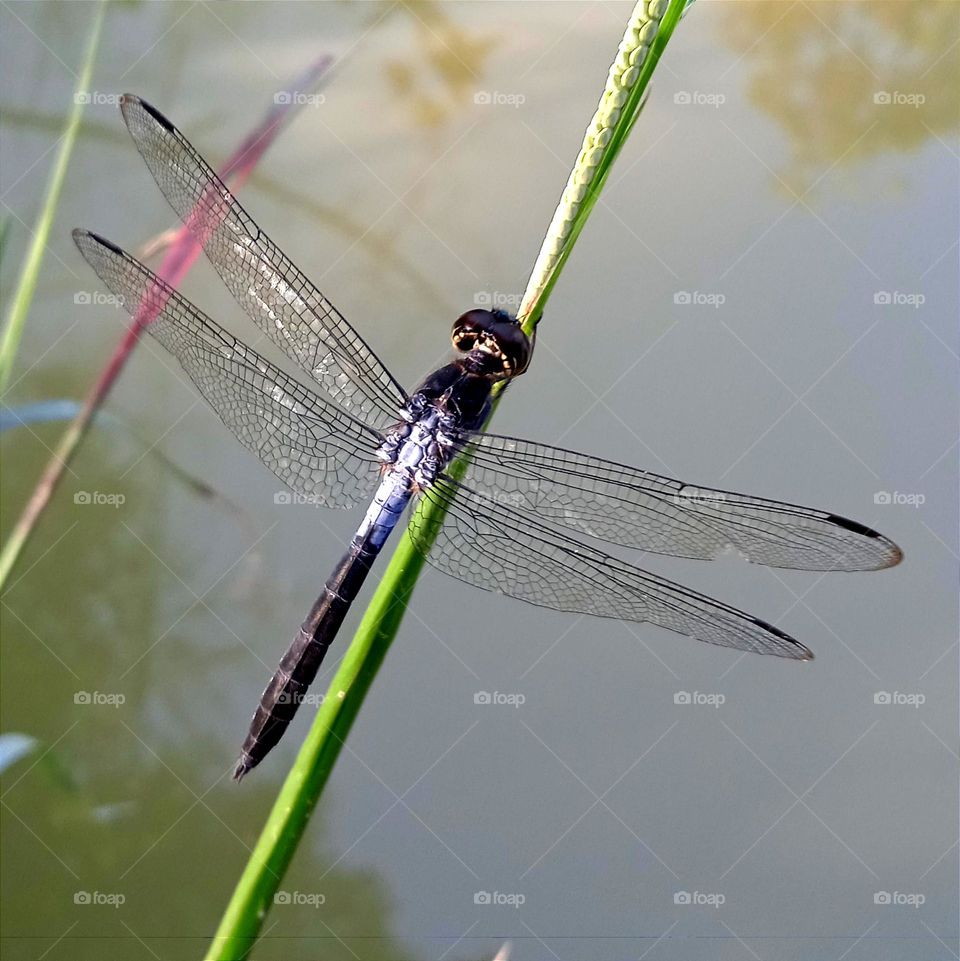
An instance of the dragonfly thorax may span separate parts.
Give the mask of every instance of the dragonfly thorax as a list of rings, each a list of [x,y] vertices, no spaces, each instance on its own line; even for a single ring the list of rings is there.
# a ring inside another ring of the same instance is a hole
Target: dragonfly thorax
[[[387,437],[377,452],[377,457],[386,465],[385,469],[412,487],[423,490],[433,484],[437,477],[452,457],[460,443],[459,434],[455,431],[456,418],[432,403],[425,401],[404,409],[405,419]]]

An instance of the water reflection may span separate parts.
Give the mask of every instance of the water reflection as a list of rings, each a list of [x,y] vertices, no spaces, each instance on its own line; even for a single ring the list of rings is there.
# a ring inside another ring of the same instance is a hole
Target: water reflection
[[[198,957],[255,839],[276,784],[265,779],[244,791],[226,790],[235,732],[210,731],[211,718],[226,713],[231,669],[248,670],[249,659],[218,617],[196,605],[176,571],[204,569],[201,547],[170,540],[162,521],[169,511],[217,511],[218,506],[175,481],[169,470],[125,473],[130,461],[129,441],[121,431],[95,429],[44,522],[44,531],[23,562],[42,575],[17,579],[4,599],[4,677],[4,715],[29,729],[40,745],[4,773],[6,864],[29,865],[29,883],[5,885],[6,936],[17,954],[69,930],[71,959],[133,955],[145,945],[165,959]],[[386,930],[390,913],[385,886],[373,872],[336,865],[337,855],[324,848],[322,823],[317,824],[286,881],[273,917],[284,937],[264,940],[257,957],[287,959],[308,937],[313,951],[321,936],[325,958],[363,958],[370,952],[398,950]],[[270,607],[256,616],[248,599],[277,596],[261,577],[249,592],[237,588],[250,571],[241,565],[217,589],[253,623],[278,623],[282,615]],[[25,491],[45,458],[43,444],[20,443],[24,456],[11,463],[4,482]],[[33,387],[41,393],[69,383],[70,373],[50,368],[36,374]],[[234,525],[244,541],[250,536],[233,512],[221,510],[226,538]],[[36,428],[38,441],[61,429],[56,425]],[[163,878],[163,909],[157,910],[158,878]],[[218,851],[217,857],[197,858],[196,851]],[[350,944],[349,933],[363,931],[359,944]],[[212,609],[224,609],[214,596],[205,599]],[[160,918],[177,918],[173,931]]]
[[[414,42],[402,55],[389,58],[386,65],[387,76],[395,95],[406,103],[419,128],[437,128],[453,117],[461,114],[466,104],[470,103],[486,71],[486,63],[497,45],[496,34],[461,26],[451,8],[432,0],[405,0],[402,7],[413,30]]]
[[[212,583],[255,538],[225,511],[210,507],[161,470],[132,471],[129,439],[94,430],[71,480],[55,501],[2,612],[4,728],[35,736],[43,746],[4,775],[5,956],[35,958],[67,933],[49,958],[200,957],[278,786],[278,771],[235,790],[225,784],[254,687],[265,679],[308,595],[343,546],[326,528],[342,518],[310,519],[313,541],[292,532],[251,580],[237,570],[208,602],[270,664],[259,664],[185,587]],[[484,113],[484,139],[453,143],[469,122],[476,90],[516,82],[523,57],[540,58],[526,122],[560,154],[577,142],[621,9],[602,5],[409,3],[401,7],[261,3],[221,6],[154,4],[115,6],[109,15],[97,80],[100,89],[142,91],[177,118],[194,111],[188,132],[221,157],[291,64],[304,64],[329,42],[352,52],[338,80],[344,93],[364,84],[352,128],[341,113],[305,118],[257,173],[255,211],[274,225],[286,218],[330,228],[364,256],[330,286],[336,301],[344,291],[360,324],[382,315],[389,278],[403,277],[412,292],[388,359],[422,371],[412,316],[452,315],[470,286],[503,281],[539,240],[553,195],[526,189],[532,179],[561,185],[563,162],[543,151],[495,150],[518,131],[517,112]],[[695,5],[687,24],[706,38],[707,55],[679,33],[669,55],[686,77],[707,76],[719,44],[723,65],[743,57],[724,79],[785,132],[791,153],[777,173],[800,192],[837,160],[852,181],[876,158],[908,153],[955,132],[958,8],[955,4],[845,3]],[[670,678],[646,650],[606,634],[596,681],[577,690],[582,719],[554,701],[576,689],[564,665],[581,655],[551,634],[555,623],[504,607],[488,620],[484,599],[472,627],[443,603],[475,602],[434,578],[423,585],[421,612],[457,631],[441,644],[413,617],[358,733],[364,757],[393,784],[410,783],[395,756],[415,753],[405,736],[423,726],[416,776],[433,764],[432,731],[464,731],[473,720],[447,690],[464,682],[461,657],[483,674],[483,684],[466,676],[467,692],[513,680],[503,664],[520,649],[551,652],[527,683],[542,692],[536,730],[553,730],[572,766],[627,763],[670,723]],[[257,958],[438,957],[435,932],[525,932],[510,916],[474,913],[472,878],[412,816],[365,833],[387,809],[366,773],[343,763],[284,884],[291,903],[273,909]],[[159,205],[116,114],[91,113],[65,189],[65,203],[23,354],[35,362],[14,401],[83,395],[102,360],[88,344],[113,346],[109,318],[76,317],[71,295],[89,281],[66,236],[74,222],[89,224],[133,245],[164,225]],[[493,885],[508,885],[580,814],[582,788],[507,720],[450,756],[422,786],[417,811]],[[17,5],[41,45],[6,13],[3,44],[12,69],[3,93],[5,183],[18,180],[5,280],[10,279],[44,186],[46,155],[61,130],[73,79],[45,47],[73,65],[85,30],[87,5]],[[585,819],[540,866],[529,886],[538,931],[639,930],[635,886],[647,883],[643,931],[671,926],[670,879],[639,871],[619,825]],[[529,406],[573,389],[568,368],[601,387],[614,354],[639,342],[619,327],[635,271],[656,291],[657,267],[642,258],[625,266],[608,252],[629,242],[601,215],[577,253],[576,269],[594,264],[585,284],[566,286],[550,344],[568,344],[553,380],[541,374]],[[814,684],[779,683],[756,665],[730,671],[730,686],[746,672],[738,731],[770,720],[758,690],[808,734],[792,783],[814,777],[875,720],[857,713],[876,685],[860,663],[836,653]],[[649,840],[671,861],[699,870],[713,838],[769,823],[751,787],[749,759],[731,759],[727,796],[703,845],[689,843],[709,740],[673,749],[659,773],[623,787],[624,802],[649,816]],[[849,930],[860,923],[858,892],[838,891],[836,916],[816,907],[795,926],[776,911],[806,895],[810,879],[851,869],[831,837],[808,834],[791,816],[774,833],[784,860],[761,843],[728,884],[755,931]],[[111,402],[111,410],[171,452],[193,446],[183,464],[208,480],[242,471],[238,492],[260,532],[273,521],[258,467],[199,418],[175,423],[160,362],[148,350]],[[892,339],[863,362],[896,359],[902,390],[867,387],[838,372],[833,407],[863,412],[851,425],[938,423],[922,407],[933,391],[916,371],[939,372],[940,346]],[[721,190],[730,168],[709,170],[718,185],[713,216],[699,220],[683,204],[627,180],[618,199],[664,244],[683,232],[691,258],[721,246],[743,200]],[[879,797],[929,825],[907,867],[918,877],[950,839],[934,810],[840,766],[831,776],[842,811],[852,798]],[[933,705],[915,730],[890,722],[868,770],[916,761],[897,781],[935,781],[943,760],[922,764],[946,722]],[[61,426],[3,437],[5,529],[28,496]],[[399,157],[392,185],[402,191],[437,156],[446,159],[420,187],[432,204],[380,221],[395,195],[349,170],[390,153]],[[867,652],[883,651],[884,683],[895,684],[903,643],[894,626],[873,636],[839,611],[867,606],[878,596],[851,585],[863,602],[848,606],[838,588],[832,626]],[[469,204],[485,179],[524,186],[514,201],[486,205],[510,216],[512,247]],[[785,239],[751,296],[774,303],[802,245]],[[896,862],[897,815],[879,812],[881,831],[855,845],[879,868]],[[936,544],[908,568],[926,605],[931,583],[951,583]],[[676,368],[716,389],[716,359],[694,339]],[[685,139],[666,137],[636,168],[650,176],[685,159]],[[581,319],[615,333],[613,352],[574,354]],[[949,441],[914,465],[907,435],[888,426],[884,449],[920,476]],[[124,507],[75,510],[71,495],[79,488],[125,493]],[[729,666],[677,648],[668,658],[711,681]],[[777,216],[762,171],[750,207],[765,224]],[[911,241],[930,263],[950,240],[934,227]],[[902,211],[877,204],[876,233],[896,239]],[[284,179],[291,156],[332,143],[337,147]],[[765,895],[764,878],[772,869],[794,885],[792,899]],[[124,907],[73,903],[78,892],[125,895]],[[559,406],[522,431],[544,436],[571,407]],[[621,395],[631,423],[643,424],[641,386]],[[800,355],[790,361],[799,382],[813,383],[823,370]],[[83,692],[126,695],[122,706],[74,704]],[[913,612],[931,636],[953,623],[926,608]],[[823,278],[826,289],[854,284],[842,261]],[[924,94],[924,104],[873,102],[882,93]],[[383,121],[378,96],[404,121],[393,130]],[[390,936],[389,929],[424,938],[413,951]],[[921,187],[907,183],[909,205],[922,211]],[[681,401],[664,419],[694,422]],[[609,956],[610,944],[597,942],[580,956]],[[838,469],[828,449],[819,464],[830,479]],[[456,267],[432,234],[457,247]],[[639,957],[650,945],[631,942],[622,955]],[[464,941],[448,957],[480,956]],[[514,618],[531,628],[514,646]],[[613,897],[591,898],[594,877]],[[754,123],[754,112],[741,111],[734,125]],[[934,664],[931,648],[908,658]],[[455,646],[471,630],[477,647]],[[217,303],[213,284],[199,301]]]
[[[750,100],[787,132],[792,154],[778,173],[792,190],[802,193],[832,164],[853,173],[864,163],[888,151],[913,152],[932,138],[947,136],[958,129],[955,90],[960,69],[960,49],[955,41],[960,23],[960,9],[954,4],[891,3],[880,0],[876,2],[798,4],[732,3],[721,21],[719,35],[742,58],[748,75],[746,87]]]

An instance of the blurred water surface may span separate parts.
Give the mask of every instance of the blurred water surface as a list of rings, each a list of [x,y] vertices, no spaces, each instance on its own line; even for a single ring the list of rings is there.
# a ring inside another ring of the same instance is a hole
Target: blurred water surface
[[[906,562],[883,574],[823,576],[644,557],[639,562],[778,623],[817,652],[809,666],[737,656],[642,627],[567,617],[488,595],[428,571],[268,921],[257,959],[485,958],[509,937],[515,959],[948,959],[956,949],[957,699],[957,69],[960,14],[955,3],[697,4],[685,20],[656,76],[649,104],[547,310],[533,367],[502,404],[496,429],[588,451],[685,479],[825,507],[879,528],[904,546]],[[3,774],[5,958],[200,957],[310,718],[305,710],[277,753],[238,788],[227,776],[258,693],[359,518],[274,502],[280,485],[235,443],[155,344],[146,342],[109,401],[111,418],[92,434],[3,597],[2,730],[36,737],[38,748]],[[242,191],[249,210],[354,323],[403,382],[411,384],[444,356],[451,319],[476,302],[516,303],[631,7],[617,3],[119,4],[108,12],[92,103],[67,183],[7,405],[84,395],[125,323],[110,307],[74,303],[98,285],[71,245],[69,228],[83,224],[133,249],[172,223],[109,98],[128,89],[160,106],[215,164],[226,157],[293,75],[325,51],[343,58],[320,103],[305,107]],[[5,303],[38,208],[93,9],[87,2],[3,4],[0,189],[11,232],[3,273]],[[3,531],[9,530],[62,427],[39,424],[3,435]],[[205,263],[186,280],[184,292],[242,338],[254,333]],[[222,498],[200,499],[149,448],[201,476]],[[520,706],[476,704],[478,691],[522,696]]]

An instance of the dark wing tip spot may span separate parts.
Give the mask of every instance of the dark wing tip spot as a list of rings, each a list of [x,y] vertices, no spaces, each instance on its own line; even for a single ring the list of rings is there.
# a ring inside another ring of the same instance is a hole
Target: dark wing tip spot
[[[883,563],[879,565],[879,569],[895,566],[903,559],[903,552],[896,544],[877,531],[862,524],[839,515],[829,514],[827,520],[837,526],[861,536],[881,542],[885,546],[886,552]]]
[[[827,519],[832,523],[840,527],[863,536],[876,539],[882,539],[882,535],[877,531],[857,522],[841,516],[840,515],[830,514]]]
[[[125,118],[129,109],[134,106],[140,107],[153,118],[156,122],[169,131],[175,131],[174,125],[156,108],[151,104],[139,97],[131,94],[124,94],[121,99],[121,110]]]
[[[814,660],[814,653],[803,644],[788,634],[771,624],[758,618],[754,618],[754,623],[772,635],[784,642],[784,649],[780,651],[770,651],[778,656],[805,661]]]
[[[96,243],[106,248],[116,254],[121,256],[125,256],[124,252],[121,248],[102,236],[91,231],[84,231],[83,235],[88,237]]]
[[[71,233],[72,239],[83,255],[86,256],[86,252],[97,246],[103,247],[122,257],[126,257],[125,252],[120,248],[104,237],[92,231],[81,228],[75,228]]]

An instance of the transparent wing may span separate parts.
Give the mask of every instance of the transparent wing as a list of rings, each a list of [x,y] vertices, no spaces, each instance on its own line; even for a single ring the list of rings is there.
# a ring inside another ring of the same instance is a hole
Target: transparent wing
[[[898,563],[902,556],[898,546],[874,530],[834,514],[785,503],[686,484],[673,479],[560,448],[497,435],[478,435],[466,445],[472,460],[464,480],[467,485],[519,511],[619,545],[674,556],[712,560],[731,550],[749,561],[778,568],[848,571],[881,569]]]
[[[808,648],[773,626],[739,610],[627,564],[537,522],[533,518],[447,479],[441,479],[423,495],[445,506],[448,512],[430,549],[428,522],[417,512],[411,522],[411,537],[433,566],[468,583],[551,609],[647,623],[705,642],[734,649],[801,660],[813,658]]]
[[[145,327],[179,362],[214,410],[243,444],[260,458],[283,483],[313,502],[331,507],[349,507],[368,496],[380,473],[374,453],[383,439],[379,434],[306,388],[222,329],[167,284],[124,251],[95,234],[77,229],[72,235],[83,256],[113,293],[121,298],[129,313],[150,321]]]
[[[238,303],[267,336],[353,416],[381,429],[397,420],[397,410],[405,401],[404,391],[338,310],[259,228],[186,138],[155,108],[136,97],[125,95],[121,102],[123,117],[138,149],[168,202],[202,245],[206,255]]]

